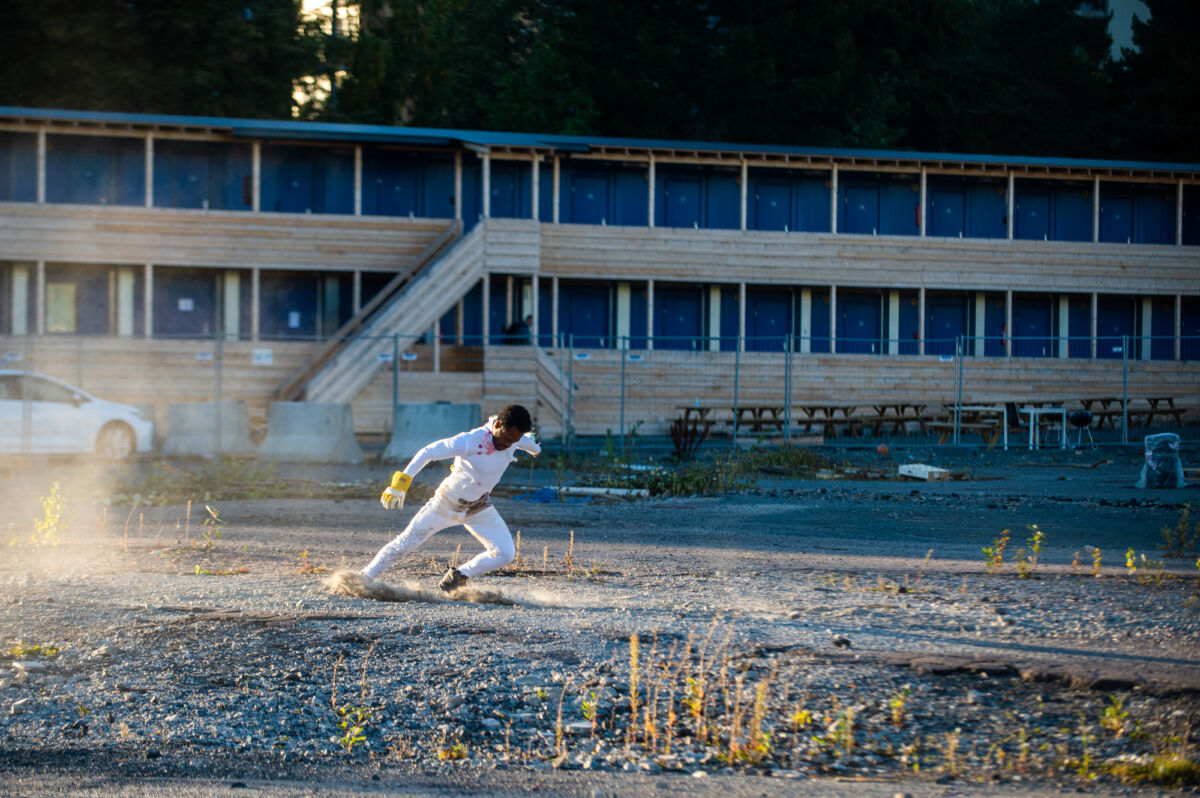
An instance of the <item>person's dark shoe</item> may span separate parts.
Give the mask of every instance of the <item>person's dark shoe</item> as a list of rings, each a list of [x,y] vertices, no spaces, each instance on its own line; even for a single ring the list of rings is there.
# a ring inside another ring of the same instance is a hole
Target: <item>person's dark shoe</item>
[[[466,584],[468,578],[455,568],[449,568],[439,583],[439,588],[445,592],[451,592]]]

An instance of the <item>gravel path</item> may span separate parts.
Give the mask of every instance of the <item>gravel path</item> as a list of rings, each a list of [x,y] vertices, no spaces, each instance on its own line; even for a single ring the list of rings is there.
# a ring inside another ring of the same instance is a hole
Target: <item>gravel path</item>
[[[48,490],[49,472],[10,472],[2,491],[14,544],[0,562],[0,794],[139,794],[150,785],[204,796],[241,788],[290,796],[318,783],[327,794],[490,794],[531,790],[564,795],[632,795],[661,790],[708,795],[1051,794],[1080,787],[1099,794],[1128,794],[1109,770],[1180,748],[1195,760],[1200,731],[1200,582],[1194,560],[1160,559],[1160,529],[1175,524],[1194,491],[1137,492],[1135,456],[1092,467],[990,456],[967,463],[972,480],[937,483],[769,479],[739,496],[547,505],[499,497],[496,507],[521,536],[520,565],[473,581],[471,594],[447,601],[432,587],[449,560],[466,560],[478,545],[462,530],[446,531],[384,576],[412,601],[379,601],[347,595],[328,586],[337,569],[360,567],[417,507],[388,515],[371,498],[219,501],[222,536],[205,539],[199,505],[130,509],[77,503],[59,547],[29,546],[30,506]],[[1007,528],[1012,534],[999,573],[986,573],[983,552]],[[1016,565],[1035,523],[1046,535],[1036,564]],[[54,475],[82,494],[92,475],[60,465]],[[1128,548],[1149,559],[1132,575],[1124,565]],[[1101,551],[1098,577],[1089,545]]]

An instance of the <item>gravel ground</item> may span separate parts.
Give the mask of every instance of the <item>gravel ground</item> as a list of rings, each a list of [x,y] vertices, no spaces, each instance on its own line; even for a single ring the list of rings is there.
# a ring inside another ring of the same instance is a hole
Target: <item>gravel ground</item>
[[[337,571],[360,567],[419,506],[388,514],[371,498],[217,501],[222,534],[205,536],[202,506],[105,507],[93,499],[110,476],[91,463],[10,464],[0,490],[11,544],[0,562],[0,795],[80,794],[343,794],[460,795],[538,792],[560,795],[637,795],[663,791],[699,795],[1047,795],[1080,789],[1096,794],[1158,794],[1157,787],[1123,785],[1110,770],[1183,749],[1194,761],[1200,736],[1200,575],[1194,559],[1164,559],[1158,543],[1197,492],[1135,490],[1140,453],[1115,450],[1098,455],[938,454],[936,460],[967,478],[945,482],[760,477],[757,488],[726,497],[540,504],[515,498],[531,474],[518,468],[497,507],[521,539],[519,565],[475,580],[451,601],[433,588],[449,560],[470,558],[478,545],[462,529],[443,532],[383,577],[398,601],[371,600]],[[64,485],[70,516],[58,547],[32,547],[28,537],[53,479]],[[385,467],[303,471],[305,479],[382,484]],[[931,453],[905,452],[900,460],[847,451],[839,458],[888,473],[902,460],[935,461]],[[1012,534],[999,573],[987,573],[983,551],[1007,528]],[[1035,523],[1046,535],[1035,565],[1027,562]],[[1132,575],[1124,565],[1130,547],[1140,568]],[[532,482],[549,485],[556,475],[538,470]]]

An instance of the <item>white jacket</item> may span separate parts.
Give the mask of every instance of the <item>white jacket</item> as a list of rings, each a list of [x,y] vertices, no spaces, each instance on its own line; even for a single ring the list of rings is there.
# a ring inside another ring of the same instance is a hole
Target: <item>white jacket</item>
[[[540,445],[528,434],[523,435],[515,444],[504,450],[495,450],[491,429],[494,416],[484,426],[430,443],[417,452],[403,472],[414,478],[431,461],[455,458],[450,475],[442,482],[439,489],[458,499],[474,501],[491,491],[499,481],[510,463],[514,460],[518,449],[537,455],[541,450]]]

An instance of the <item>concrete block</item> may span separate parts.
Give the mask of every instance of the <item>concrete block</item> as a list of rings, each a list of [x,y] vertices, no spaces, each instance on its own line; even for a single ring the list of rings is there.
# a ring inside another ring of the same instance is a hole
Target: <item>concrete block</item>
[[[164,454],[168,456],[201,456],[210,457],[216,454],[242,454],[253,453],[255,449],[250,437],[248,412],[244,401],[227,400],[220,402],[174,403],[168,408],[168,436],[163,448]],[[220,440],[217,444],[218,425]]]
[[[350,403],[294,402],[275,402],[270,405],[267,434],[259,449],[259,456],[286,462],[341,463],[362,463],[364,458],[363,452],[354,436],[352,409]]]
[[[476,428],[483,423],[479,404],[432,403],[428,404],[395,404],[392,437],[382,457],[385,462],[407,462],[417,451],[428,443]]]

